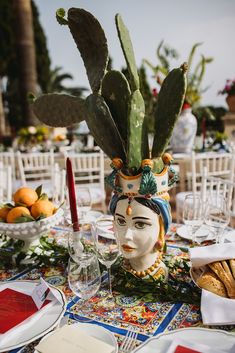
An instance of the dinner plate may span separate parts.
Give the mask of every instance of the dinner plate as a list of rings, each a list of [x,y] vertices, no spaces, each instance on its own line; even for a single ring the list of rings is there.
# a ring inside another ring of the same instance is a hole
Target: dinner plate
[[[182,339],[186,340],[195,344],[203,344],[208,346],[212,348],[214,347],[219,351],[231,353],[235,351],[235,335],[231,333],[225,331],[213,329],[199,328],[185,328],[161,334],[155,337],[150,338],[141,345],[134,350],[133,353],[166,353],[169,347],[173,340],[178,339]]]
[[[52,305],[48,304],[48,308],[45,307],[41,313],[39,312],[33,315],[29,318],[5,334],[0,336],[0,352],[8,351],[25,345],[41,337],[56,327],[64,313],[66,309],[66,300],[64,295],[62,291],[57,288],[53,286],[48,284],[53,294],[58,300]],[[38,282],[34,281],[27,281],[18,280],[14,281],[11,281],[0,284],[0,291],[6,288],[8,288],[25,293],[31,293],[35,287]]]
[[[113,353],[117,353],[118,351],[118,347],[116,339],[113,333],[106,329],[104,327],[89,323],[76,323],[69,326],[72,330],[80,330],[89,335],[92,337],[96,338],[114,347],[114,349]],[[43,340],[54,333],[55,332],[50,332],[41,340]],[[33,353],[39,353],[36,349]]]
[[[202,225],[196,232],[195,234],[197,238],[197,239],[206,240],[211,240],[215,239],[215,237],[213,233],[209,231],[208,227],[204,225]],[[192,240],[191,228],[186,225],[183,225],[178,228],[177,229],[176,233],[182,238],[188,240]]]

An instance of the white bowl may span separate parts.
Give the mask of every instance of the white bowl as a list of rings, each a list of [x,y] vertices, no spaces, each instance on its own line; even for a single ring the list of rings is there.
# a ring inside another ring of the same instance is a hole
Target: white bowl
[[[0,234],[3,234],[15,239],[20,239],[26,241],[31,241],[37,238],[38,238],[44,233],[48,232],[51,228],[52,227],[58,224],[62,218],[63,214],[63,209],[59,208],[54,215],[50,216],[51,217],[44,218],[38,221],[27,222],[21,223],[4,223],[0,222]]]

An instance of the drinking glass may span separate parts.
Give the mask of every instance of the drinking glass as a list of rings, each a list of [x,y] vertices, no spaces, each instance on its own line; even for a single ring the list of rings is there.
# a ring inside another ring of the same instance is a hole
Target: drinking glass
[[[230,220],[230,213],[228,207],[228,202],[224,196],[219,194],[217,195],[212,195],[208,198],[207,203],[207,205],[205,215],[205,222],[213,233],[214,233],[215,237],[216,243],[220,243],[222,240],[222,236],[225,229],[228,225]]]
[[[87,316],[91,310],[89,308],[87,305],[87,301],[95,295],[99,289],[101,281],[101,277],[99,265],[98,260],[95,254],[94,254],[88,258],[87,257],[81,258],[80,256],[79,262],[73,260],[73,258],[70,258],[68,264],[68,280],[69,286],[73,293],[80,298],[81,298],[78,303],[79,307],[80,314]],[[86,321],[90,319],[84,320]]]
[[[203,223],[203,204],[200,196],[198,195],[190,194],[185,197],[185,198],[183,206],[183,220],[184,224],[188,226],[190,230],[192,238],[192,242],[194,246],[197,242],[196,231],[200,228]]]
[[[98,259],[100,263],[106,266],[108,272],[109,288],[109,293],[112,297],[111,269],[111,266],[116,260],[119,254],[119,249],[116,237],[114,233],[113,226],[113,222],[112,218],[104,217],[100,217],[95,223],[95,237],[96,251]]]

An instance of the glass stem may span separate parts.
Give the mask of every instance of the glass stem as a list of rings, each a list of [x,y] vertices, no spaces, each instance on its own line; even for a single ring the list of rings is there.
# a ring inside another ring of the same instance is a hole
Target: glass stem
[[[109,293],[111,297],[112,295],[112,290],[111,275],[111,266],[107,266],[108,277],[109,285]]]

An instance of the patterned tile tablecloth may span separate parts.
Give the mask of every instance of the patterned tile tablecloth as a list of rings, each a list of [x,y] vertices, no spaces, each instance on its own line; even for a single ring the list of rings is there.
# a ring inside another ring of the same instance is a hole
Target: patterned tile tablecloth
[[[97,295],[89,300],[85,308],[79,304],[79,299],[73,295],[68,285],[67,278],[66,267],[60,267],[42,267],[41,268],[33,267],[29,268],[23,272],[17,274],[17,269],[13,270],[0,270],[0,281],[10,280],[36,280],[42,277],[49,283],[59,288],[64,292],[68,302],[67,308],[65,313],[69,318],[69,323],[73,323],[79,320],[89,312],[89,317],[93,322],[106,328],[114,333],[119,343],[122,341],[127,331],[132,328],[138,331],[138,345],[147,339],[160,333],[182,328],[193,326],[203,326],[199,307],[191,304],[162,302],[145,302],[137,297],[123,295],[114,291],[114,300],[107,298],[106,291],[102,287]],[[177,227],[173,224],[167,238],[168,251],[173,254],[183,256],[182,248],[187,248],[191,244],[186,240],[180,239],[176,233]],[[30,353],[34,351],[34,346],[39,342],[34,342],[24,347],[10,351],[15,352]],[[235,328],[231,326],[219,327],[228,331]],[[105,282],[102,286],[105,288]]]

